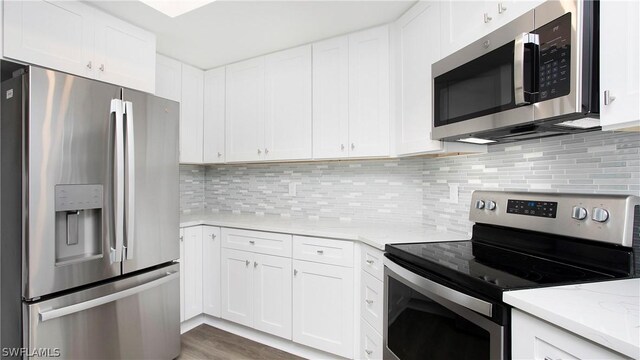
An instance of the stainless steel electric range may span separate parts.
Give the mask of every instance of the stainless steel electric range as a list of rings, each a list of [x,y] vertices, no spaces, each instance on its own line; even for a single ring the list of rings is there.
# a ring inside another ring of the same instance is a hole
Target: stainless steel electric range
[[[634,277],[640,275],[640,198],[633,196],[611,195],[475,191],[472,196],[470,219],[474,223],[471,240],[386,245],[384,295],[384,359],[421,359],[510,359],[510,307],[501,300],[505,291]]]

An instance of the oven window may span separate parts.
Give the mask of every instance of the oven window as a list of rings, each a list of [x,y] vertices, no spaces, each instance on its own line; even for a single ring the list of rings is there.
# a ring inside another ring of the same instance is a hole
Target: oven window
[[[435,106],[434,119],[435,126],[440,126],[507,110],[515,107],[513,77],[514,41],[507,44],[435,78],[434,83],[434,102]]]
[[[419,293],[388,275],[388,298],[389,323],[387,331],[387,346],[400,360],[425,359],[490,359],[490,335],[487,331]]]

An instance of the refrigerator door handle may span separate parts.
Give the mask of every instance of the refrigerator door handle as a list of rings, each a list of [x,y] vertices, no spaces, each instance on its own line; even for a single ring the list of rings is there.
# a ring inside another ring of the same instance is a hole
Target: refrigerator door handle
[[[78,303],[64,307],[55,309],[51,309],[39,312],[41,322],[43,322],[86,310],[119,300],[124,298],[159,286],[175,279],[179,278],[179,272],[174,271],[172,272],[167,272],[165,276],[149,282],[121,291],[117,292],[101,297]]]
[[[115,229],[114,233],[115,241],[115,248],[111,246],[111,252],[110,257],[111,263],[122,262],[122,255],[124,230],[124,143],[123,104],[121,100],[117,99],[111,99],[111,111],[114,116],[115,139],[114,144],[113,184],[113,195],[114,221]]]
[[[126,139],[125,146],[126,155],[125,160],[125,167],[126,165],[125,176],[126,180],[124,188],[125,192],[124,198],[125,214],[125,225],[124,223],[126,245],[124,247],[124,259],[133,259],[133,250],[135,231],[135,164],[134,127],[133,106],[132,102],[126,101],[124,104],[124,118]]]

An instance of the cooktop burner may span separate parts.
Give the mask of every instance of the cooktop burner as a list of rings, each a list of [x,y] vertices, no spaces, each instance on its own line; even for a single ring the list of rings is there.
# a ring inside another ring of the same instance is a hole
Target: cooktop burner
[[[502,292],[507,290],[556,285],[578,282],[588,282],[608,279],[614,276],[595,271],[499,247],[479,242],[469,241],[448,241],[446,242],[399,244],[387,245],[386,250],[392,258],[434,274],[441,278],[466,286],[471,290],[501,299]]]

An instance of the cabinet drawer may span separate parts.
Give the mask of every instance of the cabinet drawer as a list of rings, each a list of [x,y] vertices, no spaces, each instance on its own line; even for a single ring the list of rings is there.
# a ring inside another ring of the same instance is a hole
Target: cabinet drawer
[[[383,340],[381,335],[377,332],[363,319],[361,319],[361,328],[360,351],[360,359],[374,359],[378,360],[383,358],[382,353],[382,348]]]
[[[302,236],[293,236],[293,256],[295,259],[304,260],[334,265],[349,267],[353,267],[353,243],[349,241],[344,241],[321,238],[308,237]]]
[[[361,273],[361,292],[360,297],[362,302],[361,307],[361,317],[367,321],[377,332],[382,333],[383,325],[383,282],[363,271]]]
[[[263,232],[238,229],[224,228],[221,230],[222,238],[222,247],[227,248],[248,251],[270,255],[282,256],[287,257],[291,257],[292,249],[291,245],[292,241],[292,235],[286,234]]]
[[[383,256],[384,252],[380,250],[374,248],[367,245],[361,245],[361,260],[362,258],[361,268],[368,273],[372,275],[376,278],[381,281],[384,279],[383,274],[384,269],[383,260]]]

